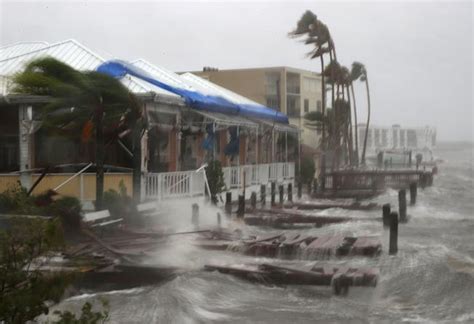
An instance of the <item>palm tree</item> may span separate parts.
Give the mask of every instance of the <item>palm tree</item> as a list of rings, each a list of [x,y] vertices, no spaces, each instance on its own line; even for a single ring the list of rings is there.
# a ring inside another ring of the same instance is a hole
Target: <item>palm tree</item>
[[[323,72],[325,67],[324,60],[324,54],[330,53],[332,50],[333,44],[328,27],[318,19],[316,15],[310,11],[308,9],[302,16],[298,22],[295,30],[289,33],[289,36],[294,38],[304,36],[306,36],[305,43],[307,45],[314,45],[314,49],[307,53],[307,56],[311,59],[320,58],[322,82],[321,86],[322,100],[322,116],[325,116],[326,104],[326,87],[325,76]],[[327,148],[326,131],[326,126],[324,122],[322,125],[322,136],[321,145],[323,153],[322,166],[322,179],[324,179],[324,175],[326,162],[325,153]]]
[[[104,164],[105,142],[106,137],[113,140],[122,132],[131,132],[134,158],[133,195],[136,200],[140,192],[141,156],[140,141],[144,124],[140,105],[134,95],[117,80],[107,75],[93,71],[80,72],[65,64],[53,58],[48,57],[38,59],[31,62],[26,66],[25,70],[14,77],[15,92],[37,95],[49,96],[52,100],[45,105],[42,111],[43,126],[47,128],[74,136],[83,135],[82,139],[87,141],[89,136],[95,131],[96,187],[96,209],[101,210],[104,187]]]
[[[366,127],[364,139],[363,150],[362,149],[361,161],[362,165],[365,165],[365,159],[367,140],[369,128],[371,110],[370,103],[370,94],[368,78],[367,71],[365,67],[362,63],[358,62],[354,62],[352,65],[353,77],[358,76],[357,78],[353,79],[356,80],[358,79],[366,84],[367,103],[368,107],[368,111]]]
[[[356,101],[353,84],[353,81],[355,81],[359,79],[361,75],[360,73],[361,71],[360,66],[356,64],[355,66],[353,62],[350,74],[350,87],[352,95],[353,101],[354,124],[355,146],[355,155],[356,153],[355,160],[356,166],[360,165],[359,164],[359,157],[358,128]]]
[[[351,102],[349,93],[350,79],[350,73],[348,67],[341,66],[339,77],[339,81],[341,85],[342,91],[343,100],[347,102],[348,108],[350,112],[351,106]],[[348,120],[347,121],[347,126],[345,129],[345,135],[344,135],[347,140],[347,147],[349,162],[352,166],[354,162],[353,155],[353,148],[352,125],[352,121],[351,112],[347,116]],[[347,101],[346,98],[346,91],[347,93]]]

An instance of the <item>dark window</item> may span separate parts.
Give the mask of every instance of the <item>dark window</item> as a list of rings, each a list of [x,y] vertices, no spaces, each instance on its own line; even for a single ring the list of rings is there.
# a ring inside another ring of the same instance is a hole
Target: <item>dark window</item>
[[[309,112],[309,101],[308,99],[304,99],[304,111],[305,113]]]
[[[322,112],[322,104],[320,100],[318,100],[317,103],[317,110],[318,112]]]
[[[279,111],[280,110],[279,105],[279,101],[277,96],[267,96],[266,99],[266,105],[267,107],[275,109]]]
[[[287,115],[291,117],[300,117],[300,112],[301,107],[300,106],[300,97],[298,96],[292,96],[288,95],[287,98]]]

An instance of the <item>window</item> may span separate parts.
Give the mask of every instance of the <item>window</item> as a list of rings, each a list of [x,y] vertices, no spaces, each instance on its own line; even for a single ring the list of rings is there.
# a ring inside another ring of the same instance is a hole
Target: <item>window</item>
[[[322,103],[319,99],[317,102],[317,107],[316,107],[318,112],[322,112]]]
[[[300,97],[298,96],[294,96],[288,95],[287,98],[287,115],[291,117],[300,117]]]
[[[309,101],[308,99],[304,99],[304,112],[307,113],[309,112]]]
[[[280,74],[277,72],[268,72],[270,73],[265,73],[265,80],[266,94],[269,95],[273,96],[277,96],[279,92],[278,88],[280,84]]]
[[[299,74],[289,73],[287,75],[287,92],[293,94],[299,94],[300,92],[300,78]]]
[[[304,92],[308,92],[315,93],[317,90],[317,80],[314,78],[307,77],[303,77],[303,83],[302,88]]]
[[[279,102],[278,97],[276,96],[267,96],[266,99],[266,106],[270,108],[272,108],[276,110],[280,111]]]

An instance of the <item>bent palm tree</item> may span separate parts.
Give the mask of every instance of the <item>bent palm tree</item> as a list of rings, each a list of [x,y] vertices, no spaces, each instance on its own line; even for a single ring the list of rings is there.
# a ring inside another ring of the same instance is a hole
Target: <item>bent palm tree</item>
[[[367,142],[369,127],[371,111],[370,100],[370,94],[368,78],[367,71],[365,67],[362,63],[356,62],[354,62],[352,66],[352,70],[354,71],[354,76],[359,75],[358,79],[366,84],[366,88],[367,100],[368,110],[366,128],[365,132],[363,148],[361,157],[361,161],[362,165],[365,165],[365,158]]]
[[[104,186],[104,162],[105,140],[106,135],[110,138],[117,138],[118,134],[128,129],[133,132],[134,174],[134,199],[139,194],[140,164],[140,146],[141,130],[144,125],[141,116],[141,109],[137,99],[117,80],[109,76],[93,71],[80,72],[65,64],[53,58],[39,58],[29,63],[23,72],[18,74],[14,77],[15,87],[14,92],[48,96],[52,99],[43,109],[42,114],[43,125],[48,128],[68,133],[72,136],[83,133],[83,140],[87,140],[90,135],[95,131],[96,151],[96,209],[101,209]]]
[[[355,149],[356,156],[355,157],[355,162],[357,167],[359,164],[359,152],[358,131],[357,111],[356,104],[356,100],[354,91],[353,82],[359,79],[361,75],[361,71],[360,66],[354,63],[353,62],[350,74],[350,87],[353,100],[354,125]]]
[[[326,104],[326,87],[325,76],[323,72],[325,67],[324,60],[324,54],[331,53],[333,46],[333,44],[329,30],[327,26],[319,20],[315,14],[308,10],[302,15],[302,16],[297,23],[297,26],[295,30],[289,33],[289,36],[294,38],[297,37],[306,36],[304,43],[307,45],[314,45],[314,49],[307,53],[307,56],[311,59],[320,58],[322,84],[321,82],[322,108],[322,116],[325,116]],[[322,136],[321,145],[323,153],[321,170],[322,168],[322,180],[324,180],[324,176],[326,161],[325,155],[327,148],[326,124],[322,123]]]

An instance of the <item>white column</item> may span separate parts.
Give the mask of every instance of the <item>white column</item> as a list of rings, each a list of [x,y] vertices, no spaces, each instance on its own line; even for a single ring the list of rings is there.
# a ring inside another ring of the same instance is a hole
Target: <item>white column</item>
[[[33,155],[32,148],[32,137],[30,134],[30,129],[32,125],[32,106],[24,105],[20,105],[18,109],[19,117],[19,154],[20,176],[20,181],[22,186],[28,189],[32,186],[32,181],[31,176],[32,172],[26,171],[32,168]]]

